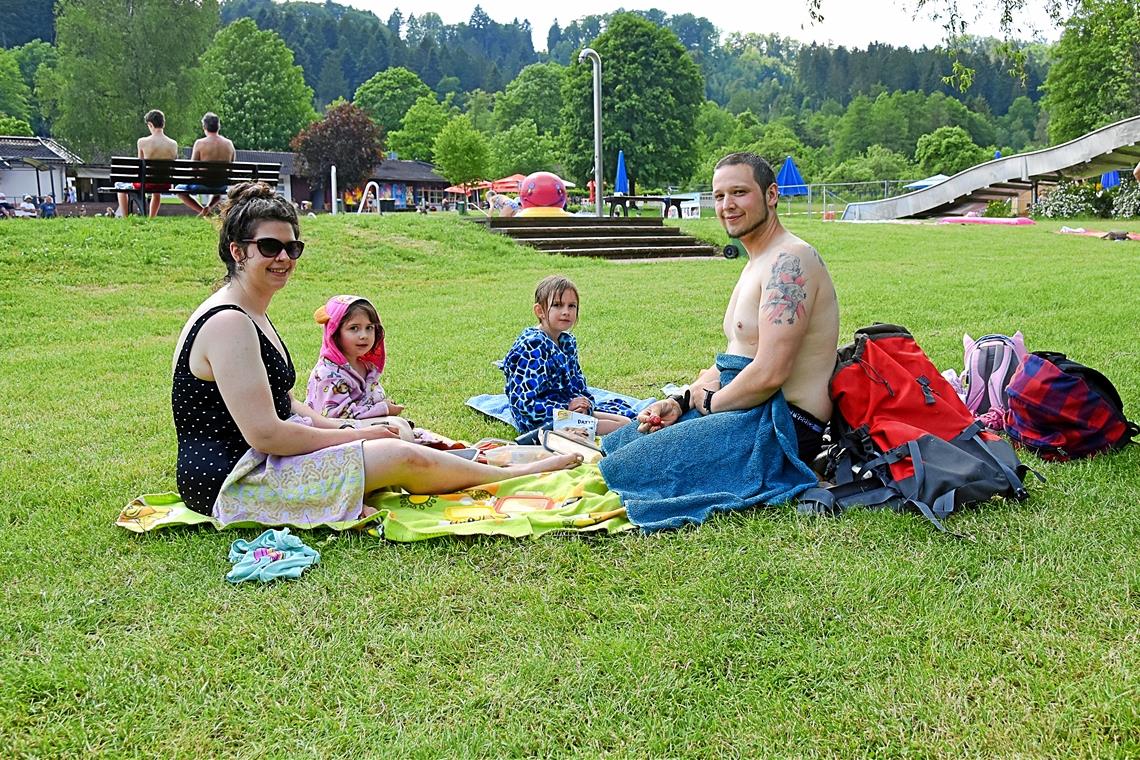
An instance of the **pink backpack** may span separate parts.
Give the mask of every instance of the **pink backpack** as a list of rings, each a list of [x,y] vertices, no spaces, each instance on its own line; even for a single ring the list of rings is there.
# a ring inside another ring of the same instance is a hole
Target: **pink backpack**
[[[1018,367],[1027,354],[1022,333],[1018,331],[1012,337],[998,334],[985,335],[975,341],[966,333],[963,338],[964,352],[964,372],[961,377],[965,390],[965,402],[968,409],[976,416],[981,416],[993,408],[1004,414],[1008,407],[1006,389]]]

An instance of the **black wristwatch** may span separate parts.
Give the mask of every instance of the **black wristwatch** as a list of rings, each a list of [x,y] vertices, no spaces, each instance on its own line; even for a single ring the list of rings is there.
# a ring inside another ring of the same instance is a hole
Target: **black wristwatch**
[[[690,397],[690,391],[687,387],[683,394],[673,394],[668,397],[676,402],[677,402],[680,408],[680,414],[683,415],[690,410],[691,406]]]
[[[711,407],[712,399],[716,391],[709,388],[704,389],[705,396],[703,402],[703,407],[707,415],[712,413]]]

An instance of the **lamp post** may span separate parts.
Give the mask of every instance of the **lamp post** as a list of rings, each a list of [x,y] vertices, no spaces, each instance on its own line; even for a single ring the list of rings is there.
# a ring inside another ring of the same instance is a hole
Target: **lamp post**
[[[581,51],[578,60],[580,62],[587,58],[591,59],[593,71],[594,140],[595,192],[595,214],[598,218],[603,216],[602,198],[603,194],[602,145],[601,106],[601,57],[593,48],[586,48]]]

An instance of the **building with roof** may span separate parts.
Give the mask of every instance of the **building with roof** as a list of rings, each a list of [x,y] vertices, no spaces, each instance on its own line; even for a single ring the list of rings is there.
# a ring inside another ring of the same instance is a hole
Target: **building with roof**
[[[0,136],[0,191],[10,198],[21,198],[26,195],[40,197],[51,194],[58,201],[68,184],[69,169],[81,165],[82,160],[55,140],[43,137]]]
[[[432,164],[424,161],[406,160],[390,157],[377,164],[374,168],[370,180],[376,182],[379,188],[378,199],[391,199],[394,209],[414,209],[417,204],[438,205],[443,202],[445,189],[450,183],[443,177],[436,173]]]

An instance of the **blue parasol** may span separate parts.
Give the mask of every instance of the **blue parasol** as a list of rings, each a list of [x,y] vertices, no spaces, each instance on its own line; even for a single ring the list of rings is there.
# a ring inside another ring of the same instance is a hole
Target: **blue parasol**
[[[1109,189],[1120,185],[1121,181],[1119,171],[1114,170],[1109,172],[1104,173],[1101,178],[1101,184],[1103,189]]]
[[[794,161],[791,156],[787,156],[777,176],[778,191],[781,196],[809,195],[809,190]]]
[[[626,166],[623,150],[619,150],[614,188],[615,193],[624,194],[628,194],[629,190],[629,185]]]

